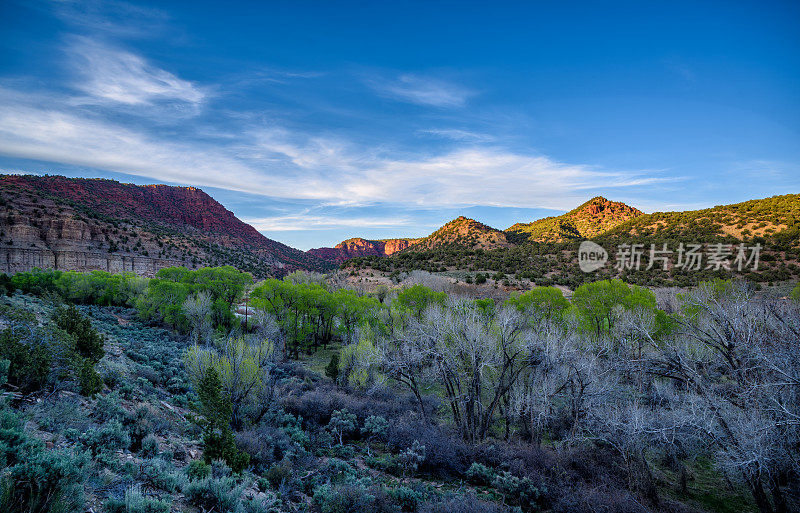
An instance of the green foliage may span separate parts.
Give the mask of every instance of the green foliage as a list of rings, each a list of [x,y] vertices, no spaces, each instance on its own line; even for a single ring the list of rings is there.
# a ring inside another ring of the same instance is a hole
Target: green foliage
[[[102,390],[103,381],[95,369],[95,364],[104,356],[104,337],[93,327],[90,319],[79,312],[75,306],[59,307],[53,315],[53,319],[56,325],[67,333],[71,340],[71,347],[75,350],[74,364],[81,393],[87,396],[92,396]]]
[[[6,374],[8,383],[25,392],[29,392],[41,389],[46,383],[51,370],[52,356],[50,348],[38,337],[34,335],[23,338],[24,332],[20,330],[15,332],[11,327],[0,331],[0,357],[9,362]]]
[[[136,300],[145,290],[149,280],[131,273],[123,273],[113,274],[103,271],[96,270],[87,273],[72,271],[63,272],[55,281],[55,285],[60,294],[67,300],[78,303],[99,305],[134,306]]]
[[[357,327],[378,322],[378,312],[382,307],[380,302],[373,298],[358,295],[351,291],[341,290],[330,292],[320,284],[306,280],[298,282],[288,277],[283,280],[266,280],[253,290],[250,297],[254,306],[265,310],[275,318],[285,341],[285,350],[288,356],[298,359],[301,349],[310,352],[317,348],[329,344],[336,335],[346,342],[352,341]]]
[[[338,380],[339,372],[339,361],[340,359],[339,352],[334,352],[331,356],[330,362],[325,369],[325,375],[331,379],[335,382]]]
[[[57,280],[61,275],[61,271],[51,270],[42,270],[35,267],[32,271],[16,273],[11,279],[11,282],[15,288],[26,294],[31,294],[41,296],[49,292],[52,293],[58,291],[57,284]]]
[[[288,467],[282,464],[275,464],[269,468],[265,476],[270,485],[277,490],[286,481],[291,478],[292,472]]]
[[[155,278],[149,281],[145,293],[135,303],[142,320],[159,320],[185,333],[189,328],[189,323],[183,311],[183,305],[187,298],[199,292],[209,293],[212,305],[212,316],[214,327],[232,328],[235,317],[231,308],[243,294],[245,289],[252,281],[252,275],[237,270],[229,265],[221,267],[209,267],[193,270],[182,267],[172,267],[159,270]]]
[[[107,513],[168,513],[171,509],[171,501],[158,499],[149,497],[143,494],[139,486],[135,486],[126,490],[124,500],[110,499],[104,503],[104,511]]]
[[[334,411],[328,424],[328,428],[332,433],[338,437],[339,445],[343,444],[344,437],[356,431],[357,427],[357,418],[355,414],[349,413],[347,409],[343,408],[344,409]]]
[[[599,337],[603,331],[607,331],[612,327],[614,320],[614,313],[617,308],[631,310],[637,307],[652,311],[656,310],[656,300],[652,291],[635,285],[629,285],[618,279],[593,282],[582,285],[573,292],[572,302],[585,330]]]
[[[211,466],[204,461],[200,460],[194,460],[189,463],[186,469],[187,476],[191,480],[201,480],[206,478],[210,476],[211,472]]]
[[[5,295],[12,295],[15,291],[17,287],[12,280],[8,275],[4,273],[0,273],[0,296]]]
[[[800,302],[800,283],[798,283],[791,292],[789,297],[794,300]]]
[[[520,478],[502,470],[495,478],[492,484],[505,498],[511,504],[520,506],[527,511],[539,511],[539,507],[538,503],[541,497],[540,491],[534,485],[529,478]]]
[[[80,393],[85,396],[92,397],[101,391],[103,387],[103,378],[95,371],[95,366],[89,358],[78,359],[77,377]]]
[[[550,320],[560,320],[570,305],[569,301],[564,297],[562,291],[555,287],[536,287],[521,294],[515,294],[505,302],[508,305],[513,306],[521,312],[525,312],[534,316]]]
[[[29,437],[24,431],[20,419],[4,406],[0,405],[0,464],[6,468],[0,477],[0,511],[11,513],[78,513],[83,511],[83,485],[86,475],[87,459],[85,455],[76,455],[66,450],[45,450],[40,442]]]
[[[240,472],[249,464],[249,455],[237,450],[233,433],[230,424],[232,409],[230,400],[222,394],[221,382],[218,373],[213,367],[206,371],[199,384],[197,392],[200,402],[200,411],[204,417],[202,424],[203,430],[204,454],[204,460],[208,463],[218,459],[224,460],[234,471]]]
[[[400,291],[392,303],[392,306],[401,312],[407,313],[421,320],[424,311],[430,306],[434,304],[438,304],[443,305],[447,297],[447,293],[434,291],[422,285],[415,285]]]
[[[476,462],[473,462],[467,471],[466,476],[469,481],[474,484],[484,486],[490,486],[494,481],[497,474],[495,470],[491,468]]]
[[[273,381],[270,371],[275,355],[274,344],[268,340],[257,338],[230,337],[216,348],[194,345],[187,351],[185,359],[186,366],[195,385],[201,390],[203,380],[207,379],[210,370],[220,379],[222,393],[231,410],[227,420],[237,428],[241,426],[246,417],[256,422],[269,410]]]

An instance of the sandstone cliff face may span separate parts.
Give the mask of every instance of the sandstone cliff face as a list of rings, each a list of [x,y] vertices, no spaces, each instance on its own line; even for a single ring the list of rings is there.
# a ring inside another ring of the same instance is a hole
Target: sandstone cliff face
[[[395,239],[371,240],[360,238],[350,238],[338,244],[333,248],[318,248],[309,250],[308,253],[329,261],[339,264],[352,258],[364,256],[387,256],[403,250],[416,243],[420,239]]]
[[[143,275],[152,275],[160,268],[178,265],[190,267],[230,264],[260,276],[283,274],[295,269],[325,270],[329,265],[316,258],[267,238],[239,219],[200,189],[160,185],[139,186],[107,180],[72,179],[58,176],[29,176],[1,175],[0,180],[0,272],[10,273],[28,270],[34,267],[81,270],[131,271]]]

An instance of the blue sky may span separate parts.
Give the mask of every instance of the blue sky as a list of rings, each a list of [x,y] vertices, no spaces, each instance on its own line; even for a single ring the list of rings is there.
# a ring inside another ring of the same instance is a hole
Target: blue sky
[[[598,194],[624,201],[645,211],[690,209],[800,191],[800,4],[793,2],[449,2],[152,2],[0,1],[0,171],[115,178],[126,182],[199,186],[267,236],[302,249],[330,245],[349,237],[422,236],[461,213],[499,228],[565,211]]]

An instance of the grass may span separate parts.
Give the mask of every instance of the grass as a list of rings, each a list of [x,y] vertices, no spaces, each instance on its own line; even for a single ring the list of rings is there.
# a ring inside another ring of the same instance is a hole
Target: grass
[[[687,462],[687,471],[689,476],[686,495],[679,491],[679,473],[667,468],[658,465],[658,470],[662,477],[666,478],[660,491],[664,496],[684,502],[694,503],[705,511],[720,513],[754,513],[758,510],[751,496],[743,490],[731,490],[721,473],[715,469],[712,463],[706,459],[698,459],[692,464]]]

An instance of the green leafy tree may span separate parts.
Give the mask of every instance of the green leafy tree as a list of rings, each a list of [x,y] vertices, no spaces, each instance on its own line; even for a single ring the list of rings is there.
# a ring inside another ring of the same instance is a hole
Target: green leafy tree
[[[406,313],[417,319],[422,319],[423,314],[428,307],[434,304],[443,305],[447,298],[447,294],[443,292],[436,292],[429,288],[422,285],[415,285],[398,293],[391,305],[399,311]]]
[[[507,300],[506,304],[514,307],[521,312],[528,314],[534,319],[560,320],[571,304],[565,299],[561,290],[555,287],[534,287],[534,288],[521,294],[516,294]]]
[[[572,302],[586,331],[592,333],[598,338],[612,327],[615,319],[615,309],[619,308],[626,309],[642,308],[650,310],[656,310],[656,302],[654,294],[650,290],[634,285],[630,286],[618,279],[593,282],[582,285],[575,290],[572,298]]]

